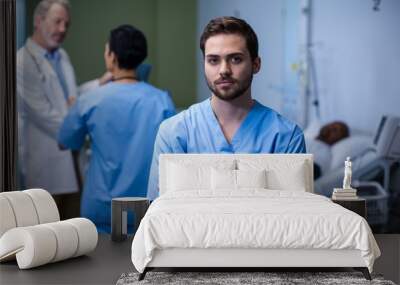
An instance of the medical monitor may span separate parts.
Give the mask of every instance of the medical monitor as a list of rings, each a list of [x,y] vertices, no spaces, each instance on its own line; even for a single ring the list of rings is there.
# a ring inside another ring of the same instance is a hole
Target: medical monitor
[[[400,117],[390,116],[383,116],[379,125],[374,141],[375,148],[378,156],[391,158],[400,159]]]

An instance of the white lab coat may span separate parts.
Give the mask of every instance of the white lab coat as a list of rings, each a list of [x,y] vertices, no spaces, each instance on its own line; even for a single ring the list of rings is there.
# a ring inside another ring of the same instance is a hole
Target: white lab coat
[[[68,150],[60,150],[57,141],[57,134],[60,126],[69,109],[60,83],[56,74],[51,65],[44,56],[46,51],[29,39],[26,43],[17,53],[17,89],[18,111],[19,137],[18,147],[19,153],[19,168],[21,172],[24,188],[44,188],[52,194],[78,192],[77,180],[73,165],[72,153]],[[64,74],[69,96],[77,96],[79,91],[76,85],[75,74],[67,53],[60,48],[61,60],[61,66]],[[85,84],[85,89],[89,89],[99,84],[95,81],[89,84]]]

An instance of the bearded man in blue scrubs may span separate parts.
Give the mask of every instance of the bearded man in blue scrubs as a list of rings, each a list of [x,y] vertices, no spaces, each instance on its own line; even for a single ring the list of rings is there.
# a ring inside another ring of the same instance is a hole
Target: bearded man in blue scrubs
[[[206,80],[211,92],[211,98],[195,105],[162,123],[158,132],[154,150],[147,196],[150,200],[154,200],[158,195],[158,161],[160,153],[304,153],[306,148],[302,130],[295,124],[282,116],[272,109],[262,105],[251,97],[251,86],[253,75],[259,72],[261,65],[261,61],[258,55],[258,42],[256,34],[250,26],[243,20],[232,17],[222,17],[211,20],[205,28],[200,40],[200,47],[204,57],[204,67]]]
[[[58,139],[60,145],[72,149],[77,149],[81,148],[88,134],[91,141],[92,153],[88,170],[86,176],[81,205],[81,215],[93,221],[100,232],[110,232],[111,206],[111,201],[113,197],[132,196],[146,197],[146,193],[154,143],[159,126],[163,120],[175,114],[174,106],[167,92],[165,92],[137,79],[136,69],[147,56],[147,45],[145,37],[142,32],[129,25],[123,25],[111,31],[104,55],[107,69],[113,76],[113,81],[91,92],[82,95],[71,108],[60,129]],[[133,219],[128,218],[128,227],[133,226]]]

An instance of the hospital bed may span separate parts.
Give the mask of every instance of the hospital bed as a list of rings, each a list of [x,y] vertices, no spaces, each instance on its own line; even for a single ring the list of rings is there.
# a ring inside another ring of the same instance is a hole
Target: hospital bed
[[[388,205],[382,208],[382,204],[386,203],[388,198],[400,196],[400,187],[396,187],[390,188],[392,171],[393,167],[398,166],[400,162],[400,117],[390,116],[384,116],[381,120],[377,131],[374,137],[365,135],[355,134],[338,142],[331,147],[326,146],[326,149],[318,148],[331,153],[325,154],[325,161],[330,161],[330,166],[325,167],[325,171],[315,182],[314,186],[315,192],[330,197],[334,188],[341,187],[343,179],[343,164],[346,157],[351,156],[353,163],[353,172],[352,176],[353,186],[359,190],[359,195],[367,199],[367,209],[369,209],[370,224],[379,223],[385,223],[386,218],[376,219],[372,214],[375,210],[373,204],[380,198],[379,207],[382,209],[386,208],[382,213],[382,217],[387,217]],[[378,182],[372,183],[377,177],[381,177]],[[375,191],[370,189],[375,186]],[[314,154],[317,156],[321,154]]]

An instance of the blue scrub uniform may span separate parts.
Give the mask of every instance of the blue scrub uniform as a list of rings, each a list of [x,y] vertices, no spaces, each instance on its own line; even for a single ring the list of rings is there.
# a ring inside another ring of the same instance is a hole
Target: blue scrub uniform
[[[161,125],[156,139],[151,168],[147,197],[152,200],[158,197],[158,158],[161,153],[305,153],[306,149],[302,130],[295,124],[283,117],[275,111],[261,104],[255,100],[253,105],[233,137],[231,143],[227,141],[223,133],[211,106],[211,100],[209,99],[192,106],[188,109],[165,121]]]
[[[60,144],[71,149],[80,149],[84,143],[86,135],[90,137],[92,153],[88,169],[86,174],[81,204],[81,215],[93,221],[100,232],[110,232],[111,207],[110,202],[114,197],[129,196],[146,197],[147,187],[154,143],[159,126],[163,120],[175,114],[174,106],[168,94],[144,82],[137,83],[111,83],[83,95],[78,99],[76,104],[71,108],[60,129],[58,139]]]

